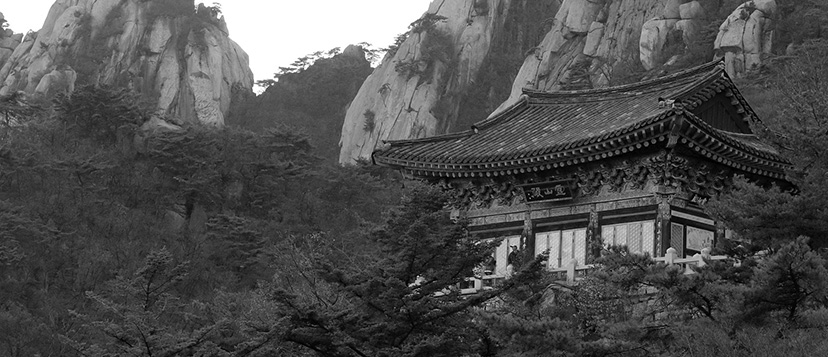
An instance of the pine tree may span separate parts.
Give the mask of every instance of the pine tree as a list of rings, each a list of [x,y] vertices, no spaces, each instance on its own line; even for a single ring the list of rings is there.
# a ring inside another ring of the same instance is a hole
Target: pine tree
[[[184,300],[175,292],[175,288],[187,276],[188,262],[176,264],[171,254],[164,248],[148,253],[144,264],[130,276],[119,276],[108,282],[100,292],[88,291],[85,296],[94,303],[94,309],[90,314],[75,313],[77,320],[83,323],[77,340],[65,338],[66,343],[74,347],[82,356],[167,356],[214,355],[220,350],[214,342],[217,332],[226,325],[224,320],[216,320],[211,317],[209,306],[198,302]]]
[[[708,211],[747,240],[762,247],[775,248],[802,235],[810,237],[812,246],[819,247],[828,246],[828,173],[828,95],[828,64],[825,60],[828,55],[828,40],[806,41],[797,49],[794,56],[779,58],[766,69],[765,75],[759,78],[755,83],[775,105],[762,122],[754,124],[754,131],[767,140],[793,165],[787,173],[787,180],[795,186],[797,192],[792,192],[792,187],[760,187],[743,179],[737,179],[732,192],[712,201],[708,206]]]
[[[485,334],[474,326],[472,310],[533,276],[531,272],[540,268],[539,263],[528,264],[526,269],[497,289],[470,296],[463,296],[456,287],[473,274],[473,269],[484,261],[492,252],[495,242],[481,242],[468,235],[463,224],[453,223],[445,209],[449,196],[433,186],[418,186],[407,193],[403,205],[392,213],[385,224],[364,237],[375,246],[364,254],[343,251],[309,255],[304,262],[269,289],[270,295],[281,311],[282,317],[270,329],[270,335],[279,335],[279,340],[301,346],[325,356],[453,356],[473,353],[482,347]]]
[[[785,313],[785,318],[790,321],[795,320],[806,308],[821,305],[828,293],[828,271],[825,260],[808,246],[806,237],[799,238],[783,246],[776,253],[760,262],[756,270],[752,290],[749,294],[746,302],[747,308],[745,312],[747,318],[760,318],[770,312],[781,311]]]

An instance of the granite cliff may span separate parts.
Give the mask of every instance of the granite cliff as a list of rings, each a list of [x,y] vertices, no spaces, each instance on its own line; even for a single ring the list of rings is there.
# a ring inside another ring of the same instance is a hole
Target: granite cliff
[[[25,36],[7,57],[4,52],[7,37],[14,43],[18,35],[0,36],[0,95],[21,91],[38,96],[49,97],[61,92],[71,92],[78,84],[99,84],[130,88],[141,93],[156,109],[157,118],[166,119],[175,124],[194,123],[222,126],[229,110],[234,91],[250,91],[254,83],[247,54],[230,38],[226,24],[216,8],[200,5],[196,8],[192,0],[57,0],[52,6],[41,29]]]
[[[509,94],[509,87],[527,50],[535,46],[549,28],[549,24],[545,22],[546,14],[555,13],[560,5],[560,0],[434,0],[424,16],[412,24],[406,39],[396,49],[389,52],[378,67],[366,80],[348,110],[342,128],[340,162],[347,163],[359,158],[367,158],[381,140],[429,136],[466,127],[495,108]]]
[[[526,1],[513,0],[434,0],[423,17],[412,25],[407,38],[396,51],[388,54],[381,64],[365,82],[347,112],[340,142],[340,163],[348,163],[360,158],[369,158],[372,151],[385,140],[419,138],[465,129],[472,123],[514,103],[525,88],[548,91],[585,89],[632,82],[661,75],[718,58],[725,58],[730,76],[739,77],[759,67],[764,57],[781,46],[774,42],[774,33],[779,31],[776,21],[780,16],[776,0],[731,1],[727,0],[599,0]],[[799,5],[787,2],[788,13]]]
[[[23,40],[23,34],[15,33],[12,29],[0,27],[0,66],[7,61],[15,49]],[[0,26],[6,24],[7,22],[3,14],[0,11]]]

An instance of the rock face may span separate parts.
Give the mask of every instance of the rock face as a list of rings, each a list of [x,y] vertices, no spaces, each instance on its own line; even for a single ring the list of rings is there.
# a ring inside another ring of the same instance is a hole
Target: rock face
[[[670,57],[677,55],[676,53],[668,53],[670,49],[683,49],[688,46],[698,37],[700,30],[704,25],[709,9],[705,9],[699,1],[684,2],[680,0],[670,0],[665,5],[661,15],[646,22],[642,29],[639,44],[640,59],[644,68],[650,70],[670,60]]]
[[[0,96],[16,91],[46,96],[65,91],[71,92],[78,84],[101,84],[131,88],[143,94],[156,105],[158,115],[177,123],[198,123],[222,126],[230,106],[230,99],[234,90],[250,90],[254,84],[247,54],[230,38],[224,20],[214,9],[200,5],[197,9],[191,0],[57,0],[52,6],[42,27],[38,32],[25,37],[5,62],[0,48]]]
[[[510,84],[526,50],[537,44],[538,36],[546,31],[543,19],[556,11],[560,4],[560,0],[433,0],[425,15],[413,24],[407,38],[394,53],[389,53],[378,68],[368,77],[348,109],[342,129],[339,162],[350,163],[359,158],[368,158],[376,146],[386,139],[418,138],[446,132],[479,119],[479,112],[491,112],[493,103],[499,103],[507,97]],[[532,18],[531,21],[509,21],[516,17]],[[485,78],[493,76],[506,78],[495,82]],[[516,61],[510,58],[516,54]]]
[[[724,57],[728,74],[735,77],[741,77],[747,72],[757,68],[761,64],[763,55],[770,54],[773,44],[773,18],[777,10],[776,0],[753,0],[742,4],[730,14],[720,27],[714,46],[719,58]]]
[[[553,28],[536,48],[526,59],[513,85],[510,97],[492,115],[518,101],[524,87],[545,91],[582,89],[607,86],[615,79],[626,75],[634,68],[638,68],[641,56],[639,49],[643,27],[667,35],[671,27],[675,27],[680,15],[675,8],[665,6],[674,1],[656,0],[565,0],[553,20]],[[651,22],[645,27],[649,19],[665,19],[673,16],[677,19]],[[660,48],[659,44],[654,44],[653,48]]]
[[[0,67],[5,63],[12,54],[15,48],[21,43],[23,38],[23,34],[16,34],[10,29],[4,29],[0,26]],[[4,24],[6,20],[3,14],[4,13],[0,13],[0,25]]]

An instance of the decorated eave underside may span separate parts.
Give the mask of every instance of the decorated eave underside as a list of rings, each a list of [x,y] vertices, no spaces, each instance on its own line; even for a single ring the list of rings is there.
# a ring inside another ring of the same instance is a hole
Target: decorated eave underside
[[[401,168],[414,175],[423,177],[464,178],[509,176],[567,167],[606,159],[656,146],[671,148],[677,145],[682,145],[711,160],[741,171],[782,180],[788,164],[774,149],[750,133],[736,133],[717,129],[692,112],[715,97],[726,96],[729,105],[740,121],[759,121],[755,114],[726,73],[722,62],[713,62],[665,77],[623,86],[589,90],[562,92],[541,92],[525,90],[520,101],[503,112],[477,124],[467,131],[421,139],[392,141],[373,153],[373,159],[378,164]]]

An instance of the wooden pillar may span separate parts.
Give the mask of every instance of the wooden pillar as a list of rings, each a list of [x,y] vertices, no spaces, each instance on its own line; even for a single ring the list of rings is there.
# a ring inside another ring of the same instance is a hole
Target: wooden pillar
[[[715,221],[715,227],[716,229],[714,235],[714,239],[713,246],[710,248],[714,248],[721,244],[726,237],[726,228],[723,222],[717,221]]]
[[[531,216],[531,210],[526,210],[524,218],[524,225],[523,232],[522,236],[521,249],[525,252],[524,257],[529,260],[534,259],[535,243],[533,228],[533,222]]]
[[[658,256],[664,256],[666,252],[671,246],[671,209],[668,197],[662,197],[659,201],[656,228],[656,251]]]
[[[589,222],[587,228],[587,255],[585,264],[592,264],[596,258],[600,257],[603,248],[603,244],[600,229],[599,231],[598,213],[595,205],[593,205],[590,212]]]

